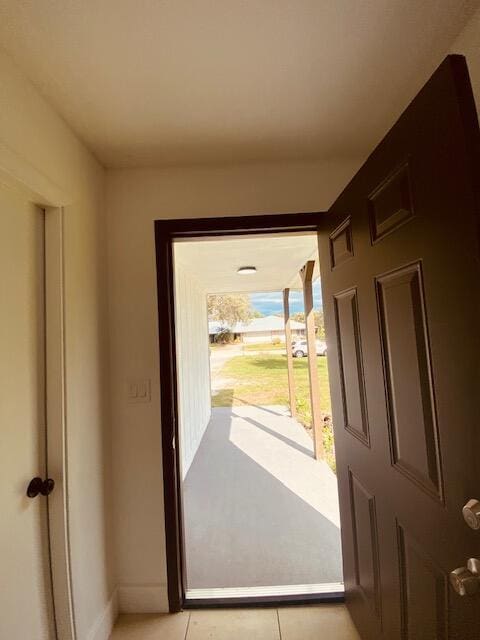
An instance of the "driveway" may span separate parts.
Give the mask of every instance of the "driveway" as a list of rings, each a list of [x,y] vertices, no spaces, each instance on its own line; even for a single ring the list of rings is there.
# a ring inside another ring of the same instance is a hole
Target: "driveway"
[[[233,345],[227,345],[211,350],[210,355],[211,388],[211,394],[214,395],[224,388],[228,387],[229,382],[228,378],[223,377],[220,373],[223,367],[230,359],[243,354],[243,348],[241,344],[237,344]]]
[[[211,349],[210,356],[210,365],[212,377],[219,372],[227,361],[236,356],[243,354],[243,346],[240,344],[235,344],[233,345],[227,345],[213,349]]]

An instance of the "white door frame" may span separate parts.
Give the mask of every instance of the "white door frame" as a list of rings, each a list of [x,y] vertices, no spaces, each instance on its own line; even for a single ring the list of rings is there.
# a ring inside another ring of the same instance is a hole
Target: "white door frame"
[[[45,315],[46,349],[45,353],[46,373],[47,461],[47,475],[55,480],[55,489],[48,498],[48,519],[53,602],[57,640],[76,640],[75,620],[71,585],[68,483],[68,448],[65,394],[66,386],[65,353],[63,228],[64,208],[73,199],[47,177],[26,161],[0,142],[0,182],[19,191],[31,202],[45,211]]]
[[[63,208],[46,208],[45,213],[45,315],[46,337],[46,378],[47,468],[48,476],[55,480],[55,488],[48,500],[48,513],[51,569],[55,620],[58,640],[76,640],[73,606],[70,563],[68,482],[67,431],[65,392],[65,357],[63,231]]]

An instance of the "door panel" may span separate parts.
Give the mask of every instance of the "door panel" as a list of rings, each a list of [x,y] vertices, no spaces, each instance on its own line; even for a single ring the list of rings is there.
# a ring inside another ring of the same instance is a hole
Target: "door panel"
[[[355,583],[359,589],[366,605],[370,610],[373,616],[380,618],[381,612],[381,595],[380,591],[378,533],[375,498],[350,471],[350,482],[349,486],[353,524],[353,535],[355,570]]]
[[[48,546],[46,500],[42,495],[32,500],[25,495],[30,480],[36,476],[46,477],[45,373],[44,274],[44,213],[27,201],[19,194],[0,185],[0,426],[0,501],[1,509],[0,546],[2,553],[0,596],[0,638],[50,640],[54,638]]]
[[[450,586],[448,573],[480,554],[480,534],[468,528],[460,512],[469,498],[480,498],[479,434],[478,423],[480,293],[478,231],[478,204],[479,132],[465,59],[449,55],[333,205],[319,231],[319,243],[340,494],[345,578],[348,605],[363,638],[397,640],[477,639],[480,626],[480,596],[460,598]]]
[[[343,405],[344,427],[368,446],[369,436],[363,368],[363,361],[361,349],[361,341],[358,311],[357,293],[356,289],[351,289],[334,295],[334,303],[336,326],[338,338],[339,362],[340,367],[342,400]]]
[[[386,387],[387,412],[392,464],[420,487],[438,498],[442,498],[442,481],[439,450],[439,442],[427,322],[424,302],[422,269],[421,262],[417,262],[376,278],[379,319]]]
[[[448,628],[448,583],[445,574],[429,556],[427,551],[418,544],[398,522],[397,529],[399,553],[400,588],[402,623],[403,636],[412,640],[446,640]]]

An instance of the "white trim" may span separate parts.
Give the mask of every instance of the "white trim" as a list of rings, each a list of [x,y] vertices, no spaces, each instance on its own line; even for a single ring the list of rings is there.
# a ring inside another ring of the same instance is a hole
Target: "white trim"
[[[167,587],[165,584],[153,584],[149,585],[141,584],[136,585],[118,585],[118,608],[120,613],[168,613],[169,609]]]
[[[109,640],[118,615],[118,597],[117,590],[115,590],[109,600],[102,613],[97,618],[87,636],[87,640]]]
[[[339,595],[344,593],[344,583],[323,583],[321,584],[312,584],[290,585],[228,588],[192,589],[187,589],[186,594],[186,598],[190,600],[231,598],[260,597],[269,597],[311,595],[330,593]]]
[[[76,635],[72,593],[70,561],[69,525],[67,431],[65,387],[64,268],[63,259],[63,210],[50,208],[45,210],[45,273],[46,349],[47,443],[48,475],[55,480],[55,488],[48,500],[48,506],[52,584],[55,616],[58,640],[76,640]]]

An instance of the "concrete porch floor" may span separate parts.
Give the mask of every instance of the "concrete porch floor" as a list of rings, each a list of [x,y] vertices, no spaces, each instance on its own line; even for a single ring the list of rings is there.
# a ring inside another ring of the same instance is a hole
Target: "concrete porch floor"
[[[312,441],[301,425],[290,417],[286,408],[279,406],[234,406],[213,409],[211,419],[185,480],[183,489],[186,557],[188,589],[224,588],[335,583],[343,581],[336,477],[327,464],[314,460]]]

